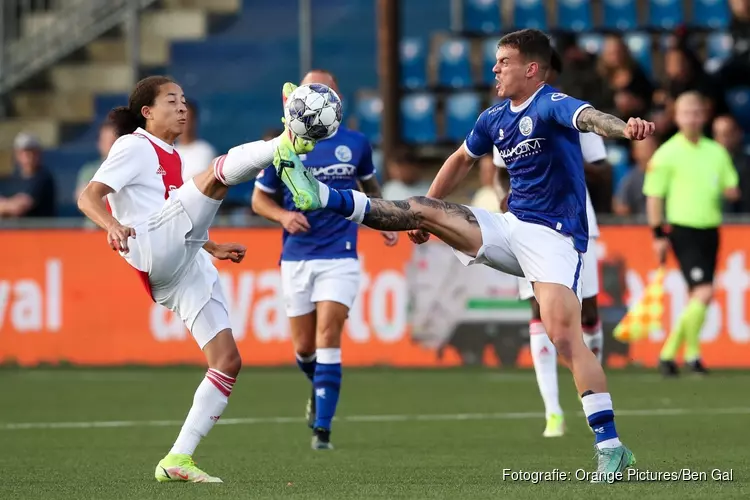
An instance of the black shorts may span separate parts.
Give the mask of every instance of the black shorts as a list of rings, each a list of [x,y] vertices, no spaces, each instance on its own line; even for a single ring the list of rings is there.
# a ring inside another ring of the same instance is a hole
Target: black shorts
[[[701,284],[713,284],[719,244],[719,232],[718,228],[701,229],[672,225],[669,235],[671,246],[680,266],[681,271],[690,289]]]

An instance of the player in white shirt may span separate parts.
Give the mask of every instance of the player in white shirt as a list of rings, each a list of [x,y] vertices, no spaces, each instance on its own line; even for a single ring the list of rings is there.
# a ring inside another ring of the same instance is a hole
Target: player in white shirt
[[[183,162],[184,179],[188,179],[204,171],[207,165],[209,165],[217,155],[215,149],[206,141],[199,138],[197,133],[199,117],[199,111],[197,105],[189,99],[186,103],[187,109],[187,122],[184,133],[180,137],[178,142],[176,148]]]
[[[238,146],[206,165],[202,172],[183,182],[183,162],[173,145],[185,127],[187,110],[182,89],[169,78],[156,76],[141,80],[130,95],[128,106],[113,109],[108,117],[117,129],[119,137],[111,149],[108,156],[80,197],[77,204],[83,213],[107,232],[107,241],[139,274],[153,300],[179,315],[206,356],[208,371],[198,388],[185,422],[170,452],[156,467],[155,476],[158,481],[221,482],[219,478],[210,476],[196,466],[191,456],[201,439],[207,434],[224,411],[241,367],[241,360],[230,326],[227,303],[221,291],[218,273],[209,256],[239,263],[245,256],[245,247],[238,244],[216,244],[208,239],[208,230],[229,186],[253,180],[272,160],[280,143],[301,154],[311,151],[312,144],[293,136],[288,130],[272,141],[258,141]]]
[[[529,325],[530,341],[530,349],[539,389],[545,406],[546,424],[543,437],[558,437],[564,435],[565,426],[563,412],[559,403],[557,371],[557,350],[549,338],[541,319],[540,309],[530,282],[525,278],[518,278],[520,299],[529,300],[532,312],[532,318]],[[597,240],[599,236],[599,228],[590,195],[587,188],[586,193],[586,206],[589,235],[588,251],[583,255],[581,294],[582,298],[581,318],[584,343],[594,352],[599,361],[602,362],[603,334],[598,312],[597,297],[599,290],[599,280],[597,250]],[[604,169],[610,168],[607,162],[607,151],[603,140],[599,135],[592,133],[580,133],[580,144],[584,162],[592,167]],[[497,167],[496,188],[503,207],[507,204],[507,196],[509,192],[509,177],[504,163],[495,147],[493,155],[494,162]],[[562,70],[562,63],[558,54],[553,52],[551,67],[547,74],[547,81],[553,84],[557,76]]]

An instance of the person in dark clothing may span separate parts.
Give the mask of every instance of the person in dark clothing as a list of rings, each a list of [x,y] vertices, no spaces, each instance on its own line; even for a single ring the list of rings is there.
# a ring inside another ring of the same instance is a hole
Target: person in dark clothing
[[[55,213],[55,182],[48,170],[41,165],[41,144],[37,138],[31,134],[21,133],[15,138],[14,145],[17,168],[10,180],[3,182],[4,187],[0,202],[0,217],[6,218],[21,217],[53,217]]]

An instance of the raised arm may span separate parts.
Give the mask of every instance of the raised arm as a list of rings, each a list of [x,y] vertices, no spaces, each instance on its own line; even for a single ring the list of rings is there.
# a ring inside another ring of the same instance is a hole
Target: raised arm
[[[616,139],[621,138],[633,140],[642,140],[646,137],[653,134],[655,130],[654,123],[643,120],[640,118],[630,118],[627,123],[616,117],[598,110],[592,107],[587,107],[578,114],[576,121],[576,127],[583,132],[592,132],[603,137]]]

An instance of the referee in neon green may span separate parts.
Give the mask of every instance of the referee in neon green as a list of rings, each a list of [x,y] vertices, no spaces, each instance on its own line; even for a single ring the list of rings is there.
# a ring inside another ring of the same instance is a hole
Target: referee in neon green
[[[695,92],[686,92],[678,97],[675,103],[675,119],[679,132],[663,144],[653,155],[645,176],[643,192],[647,197],[647,217],[654,234],[654,247],[660,262],[671,245],[689,289],[689,301],[663,346],[660,356],[660,369],[665,376],[676,376],[678,372],[675,357],[681,345],[685,344],[684,360],[691,371],[702,374],[708,373],[701,360],[699,337],[714,290],[713,283],[719,245],[719,227],[722,221],[722,197],[734,202],[739,198],[738,177],[729,153],[719,144],[703,135],[706,113],[703,96]],[[666,220],[664,214],[666,204]]]

